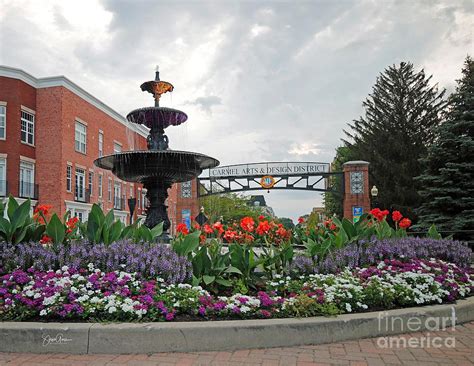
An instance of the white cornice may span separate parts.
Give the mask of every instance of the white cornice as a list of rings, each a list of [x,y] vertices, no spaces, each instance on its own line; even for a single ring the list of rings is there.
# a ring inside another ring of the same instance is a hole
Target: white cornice
[[[128,122],[126,118],[91,94],[64,76],[58,76],[39,78],[35,77],[21,69],[0,65],[0,76],[21,80],[35,88],[44,88],[61,86],[69,90],[89,103],[124,125],[131,130],[136,132],[146,138],[148,135],[149,131],[146,127]]]

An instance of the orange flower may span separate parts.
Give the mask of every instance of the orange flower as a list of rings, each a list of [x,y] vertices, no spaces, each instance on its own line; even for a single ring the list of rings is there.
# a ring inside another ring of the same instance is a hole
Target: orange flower
[[[226,230],[223,237],[226,241],[231,242],[237,239],[238,239],[238,235],[236,231],[228,229],[229,230]]]
[[[254,230],[254,226],[255,224],[254,220],[250,217],[245,217],[241,219],[240,224],[241,227],[244,231],[251,232]]]
[[[39,214],[40,212],[45,216],[47,216],[49,212],[49,210],[53,207],[50,205],[37,205],[34,210],[34,214]]]
[[[213,224],[213,229],[217,231],[219,236],[224,232],[224,230],[223,226],[221,222],[217,222]]]
[[[271,227],[267,220],[263,221],[260,221],[257,227],[256,232],[259,235],[264,235],[268,234],[271,228]]]

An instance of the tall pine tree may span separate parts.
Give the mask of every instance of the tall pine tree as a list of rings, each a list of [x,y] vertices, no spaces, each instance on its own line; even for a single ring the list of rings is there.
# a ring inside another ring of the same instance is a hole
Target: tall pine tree
[[[428,226],[433,223],[440,229],[450,231],[461,231],[474,230],[474,61],[468,56],[465,61],[461,79],[458,83],[456,90],[449,98],[449,107],[445,117],[445,121],[439,126],[435,143],[429,148],[426,158],[422,160],[425,169],[423,174],[417,179],[421,184],[422,188],[420,194],[424,199],[424,203],[419,209],[420,225]],[[458,238],[466,239],[474,237],[473,233],[457,233]]]
[[[370,162],[369,168],[371,185],[375,184],[379,190],[378,200],[380,208],[389,209],[397,209],[412,219],[417,218],[414,211],[421,203],[421,198],[418,193],[419,187],[414,178],[422,173],[422,166],[419,159],[426,155],[427,147],[433,143],[435,136],[434,132],[441,120],[441,113],[446,104],[443,98],[445,90],[439,91],[437,85],[431,85],[431,77],[426,77],[423,70],[415,72],[413,64],[403,62],[387,68],[378,77],[371,93],[363,103],[365,110],[365,115],[349,124],[350,131],[344,131],[350,140],[344,141],[351,151],[351,156]]]

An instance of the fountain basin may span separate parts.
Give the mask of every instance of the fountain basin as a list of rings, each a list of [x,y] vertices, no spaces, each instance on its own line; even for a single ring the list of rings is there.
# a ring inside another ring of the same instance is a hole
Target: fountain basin
[[[123,152],[105,156],[95,160],[94,163],[98,167],[112,171],[114,175],[123,180],[131,182],[145,183],[151,181],[159,181],[173,183],[190,181],[202,173],[204,169],[214,168],[220,164],[218,160],[203,154],[191,152],[171,150],[159,151],[151,151],[135,151]]]
[[[177,126],[185,122],[188,118],[186,113],[176,109],[163,107],[145,107],[143,108],[139,108],[132,111],[127,115],[127,120],[133,123],[142,124],[146,126],[151,129],[154,127],[157,127],[161,129],[164,129],[171,125]]]

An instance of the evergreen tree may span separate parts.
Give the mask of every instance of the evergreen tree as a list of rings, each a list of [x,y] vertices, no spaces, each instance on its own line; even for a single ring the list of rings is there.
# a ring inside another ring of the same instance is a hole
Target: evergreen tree
[[[330,176],[328,184],[330,188],[334,192],[326,192],[324,195],[324,200],[325,212],[328,217],[332,217],[335,213],[339,218],[343,218],[343,206],[342,202],[343,198],[342,192],[343,178],[340,176],[336,176],[332,175],[334,176]],[[352,160],[351,155],[351,150],[345,146],[341,146],[336,149],[336,155],[331,165],[331,172],[343,172],[343,164],[348,161]]]
[[[433,143],[435,136],[435,131],[441,120],[441,113],[447,103],[442,99],[446,90],[438,91],[437,85],[431,85],[431,77],[426,77],[424,71],[415,72],[413,64],[403,62],[398,65],[391,66],[384,70],[378,77],[371,93],[363,104],[365,115],[349,124],[350,131],[344,131],[351,141],[344,141],[351,151],[351,155],[358,160],[365,160],[369,162],[370,185],[376,185],[379,190],[378,200],[380,208],[389,209],[396,209],[413,219],[417,218],[414,211],[421,203],[421,198],[418,193],[419,185],[413,178],[422,173],[422,165],[419,160],[426,155],[427,147]]]
[[[425,201],[418,211],[421,225],[426,227],[434,223],[439,230],[455,231],[474,230],[474,92],[474,61],[468,56],[465,61],[461,79],[458,83],[456,90],[449,98],[449,107],[445,117],[445,121],[439,126],[435,143],[429,148],[426,158],[421,161],[425,169],[423,174],[418,179],[422,187],[420,193]],[[456,235],[460,238],[472,238],[473,234],[464,233]]]

